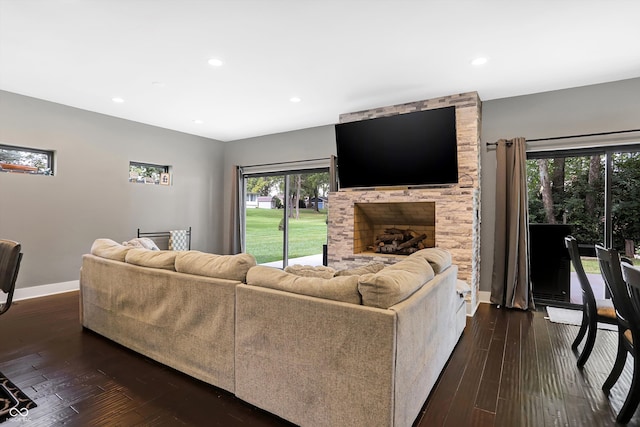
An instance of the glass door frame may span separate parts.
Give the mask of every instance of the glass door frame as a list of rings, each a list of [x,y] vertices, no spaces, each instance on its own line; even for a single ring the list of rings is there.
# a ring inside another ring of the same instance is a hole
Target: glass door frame
[[[270,176],[284,176],[284,192],[285,196],[283,202],[283,223],[282,268],[287,267],[289,260],[289,214],[292,207],[288,196],[291,186],[290,176],[299,174],[328,173],[330,182],[330,190],[336,187],[334,180],[335,174],[332,166],[328,165],[325,167],[316,167],[305,169],[297,169],[293,170],[287,169],[277,170],[272,170],[268,172],[241,172],[241,192],[242,208],[239,214],[242,218],[241,224],[240,237],[242,248],[247,248],[246,241],[246,203],[245,203],[247,191],[247,179],[252,178]]]
[[[604,222],[602,242],[605,247],[613,247],[613,195],[612,188],[614,175],[613,164],[613,154],[618,153],[640,152],[640,144],[636,143],[631,144],[603,145],[588,148],[580,147],[573,148],[565,147],[556,150],[544,149],[538,150],[532,149],[528,149],[526,155],[526,160],[543,159],[552,159],[566,157],[574,157],[599,155],[604,156],[604,203],[603,210]],[[605,286],[605,298],[611,298],[608,290]],[[557,304],[554,302],[555,305],[574,305],[560,302]]]

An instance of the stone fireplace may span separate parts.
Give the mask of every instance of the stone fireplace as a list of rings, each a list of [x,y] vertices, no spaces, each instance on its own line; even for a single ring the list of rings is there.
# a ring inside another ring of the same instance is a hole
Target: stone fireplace
[[[456,95],[340,115],[341,123],[448,106],[456,106],[456,124],[458,151],[458,184],[449,186],[416,188],[404,187],[338,191],[329,193],[327,264],[336,269],[349,268],[375,261],[391,265],[405,255],[375,253],[370,249],[380,229],[402,226],[427,235],[427,245],[443,248],[451,252],[454,263],[459,267],[458,279],[466,281],[473,291],[467,299],[467,314],[474,314],[478,299],[480,258],[479,246],[480,232],[480,164],[479,160],[481,105],[477,92]]]
[[[354,238],[353,247],[354,253],[376,253],[376,241],[379,236],[388,234],[390,229],[407,230],[418,236],[425,235],[418,243],[425,247],[435,247],[435,202],[394,202],[390,203],[383,202],[379,203],[354,203]]]

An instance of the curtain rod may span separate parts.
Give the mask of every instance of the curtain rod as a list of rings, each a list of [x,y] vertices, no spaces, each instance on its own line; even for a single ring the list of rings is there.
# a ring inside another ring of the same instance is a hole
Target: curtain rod
[[[309,162],[324,160],[330,160],[331,158],[329,157],[327,158],[323,158],[309,159],[294,161],[281,162],[269,163],[262,164],[246,165],[239,165],[239,167],[253,167],[272,166],[281,165],[294,164],[298,164],[302,163]]]
[[[631,129],[629,130],[625,130],[604,132],[587,134],[572,135],[562,136],[543,138],[533,139],[527,140],[527,142],[531,142],[548,141],[565,139],[586,137],[601,136],[619,134],[636,132],[640,132],[640,129]],[[487,146],[495,146],[499,143],[495,142],[493,143],[486,143]],[[508,146],[512,144],[511,142],[507,142]]]

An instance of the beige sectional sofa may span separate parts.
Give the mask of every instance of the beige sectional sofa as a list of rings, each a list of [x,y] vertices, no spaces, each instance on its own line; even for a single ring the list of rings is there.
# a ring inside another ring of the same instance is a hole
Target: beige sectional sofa
[[[466,319],[464,301],[456,292],[457,268],[446,251],[432,249],[420,251],[393,265],[383,268],[372,265],[352,271],[343,271],[330,278],[306,277],[269,267],[256,266],[254,258],[246,254],[222,256],[193,251],[177,252],[128,249],[106,239],[98,239],[90,254],[84,255],[81,276],[81,317],[84,326],[160,362],[235,394],[239,398],[299,425],[312,426],[410,426],[416,418],[464,329]]]
[[[255,265],[255,259],[249,255],[219,256],[193,251],[186,252],[158,251],[126,247],[108,239],[98,239],[92,246],[91,254],[84,254],[80,277],[80,309],[82,325],[133,350],[196,378],[231,392],[235,389],[234,355],[235,341],[235,302],[236,286],[243,281],[249,268]]]

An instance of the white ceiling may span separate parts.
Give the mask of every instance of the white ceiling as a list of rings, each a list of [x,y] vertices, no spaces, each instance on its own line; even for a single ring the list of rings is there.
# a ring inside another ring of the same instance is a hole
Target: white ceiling
[[[440,1],[399,0],[0,0],[0,89],[113,116],[224,141],[335,123],[343,113],[477,90],[482,100],[487,100],[624,79],[640,76],[640,1],[634,0],[511,0]],[[489,58],[484,66],[474,66],[469,62],[479,55]],[[206,63],[212,56],[221,59],[225,65],[215,68]],[[303,99],[298,104],[288,101],[293,95]],[[114,97],[124,98],[123,104],[111,102]]]

